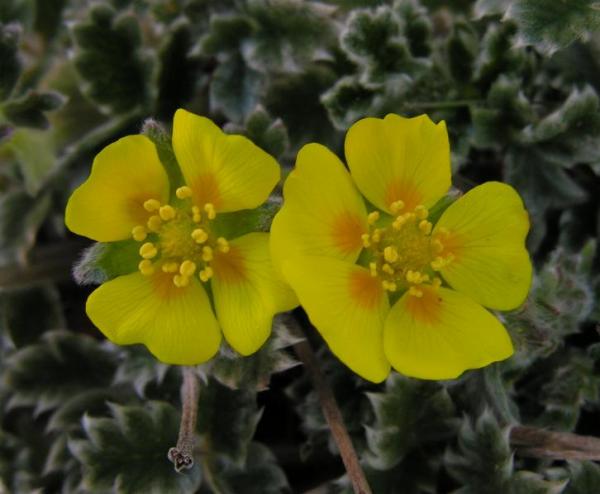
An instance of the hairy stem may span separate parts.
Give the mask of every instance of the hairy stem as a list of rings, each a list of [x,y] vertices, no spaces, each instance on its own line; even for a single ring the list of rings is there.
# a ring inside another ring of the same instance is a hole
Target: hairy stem
[[[585,436],[564,432],[556,432],[528,426],[513,426],[510,432],[510,442],[519,455],[541,458],[580,460],[600,460],[600,438],[589,436]]]
[[[180,472],[185,469],[189,469],[194,465],[193,452],[196,441],[196,425],[198,408],[199,390],[199,382],[193,367],[182,367],[183,380],[181,389],[182,409],[182,413],[179,434],[177,444],[175,447],[169,449],[167,456],[174,465],[175,471]]]
[[[304,339],[294,345],[295,353],[301,361],[309,374],[318,395],[322,410],[338,448],[347,473],[352,483],[355,494],[372,494],[356,452],[344,423],[342,415],[332,391],[320,369],[315,355],[308,341]],[[295,319],[290,317],[291,325],[295,332],[303,334],[303,330]]]

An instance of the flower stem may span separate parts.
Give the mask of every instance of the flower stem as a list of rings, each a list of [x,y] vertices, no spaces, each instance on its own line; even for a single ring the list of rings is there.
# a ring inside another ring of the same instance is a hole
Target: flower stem
[[[564,432],[556,432],[528,426],[513,426],[510,431],[510,444],[516,449],[517,453],[526,456],[540,458],[547,458],[569,460],[600,460],[600,438],[580,435]]]
[[[348,475],[352,483],[355,494],[372,494],[356,452],[344,423],[342,415],[332,391],[320,369],[314,352],[308,341],[304,339],[294,345],[294,351],[305,367],[310,376],[318,395],[322,410],[337,446]],[[303,330],[294,318],[290,317],[292,329],[304,336]]]
[[[193,367],[182,367],[183,380],[181,389],[182,411],[179,434],[177,444],[175,447],[169,449],[167,457],[174,465],[175,470],[178,472],[189,469],[194,465],[193,452],[196,441],[196,425],[198,408],[199,390],[199,381]]]

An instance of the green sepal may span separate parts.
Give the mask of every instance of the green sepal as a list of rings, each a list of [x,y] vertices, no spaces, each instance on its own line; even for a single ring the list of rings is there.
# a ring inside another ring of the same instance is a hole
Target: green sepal
[[[140,244],[133,239],[107,243],[96,243],[86,249],[82,254],[80,260],[73,266],[73,277],[80,285],[99,284],[119,276],[131,273],[137,270],[137,267],[141,259],[139,253]]]
[[[169,179],[171,200],[176,200],[175,192],[178,186],[184,185],[184,180],[173,149],[171,136],[167,132],[162,124],[153,119],[149,118],[144,121],[142,128],[141,133],[151,139],[155,145],[160,160],[167,173]]]
[[[252,232],[268,232],[274,216],[281,207],[280,200],[272,198],[257,208],[227,213],[218,214],[213,223],[214,231],[217,235],[222,236],[228,239],[233,239]]]

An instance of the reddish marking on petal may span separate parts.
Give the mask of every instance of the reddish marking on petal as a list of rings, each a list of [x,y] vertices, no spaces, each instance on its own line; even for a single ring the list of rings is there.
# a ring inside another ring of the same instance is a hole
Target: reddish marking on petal
[[[214,271],[214,276],[224,283],[239,283],[247,280],[247,267],[243,253],[239,247],[235,246],[230,246],[229,252],[225,253],[217,251],[214,254],[214,258],[211,265]]]
[[[144,225],[152,213],[149,213],[143,206],[145,201],[152,198],[160,200],[161,199],[152,194],[142,193],[138,192],[127,199],[127,208],[133,222],[137,225]]]
[[[189,286],[185,287],[177,287],[173,282],[173,273],[165,273],[158,269],[153,275],[149,277],[149,280],[152,284],[154,291],[159,299],[163,301],[167,301],[184,294],[188,290]],[[196,282],[195,280],[190,280],[190,284]]]
[[[332,222],[331,233],[335,245],[343,254],[349,254],[357,251],[362,248],[362,244],[361,235],[367,232],[366,221],[359,216],[350,212],[344,212],[335,217]]]
[[[423,297],[417,297],[407,294],[405,296],[405,306],[407,310],[412,316],[416,320],[426,325],[433,326],[440,323],[443,309],[443,301],[438,291],[430,287],[421,285],[419,288],[423,293]]]
[[[189,184],[193,192],[193,198],[195,203],[201,206],[208,203],[211,203],[218,209],[221,204],[221,198],[218,181],[213,173],[204,173],[204,174],[197,176],[191,184]]]
[[[404,179],[396,179],[389,184],[385,194],[385,205],[388,206],[394,202],[400,200],[404,202],[404,207],[402,212],[409,211],[413,211],[416,206],[422,204],[422,195],[414,184]]]
[[[349,285],[350,297],[355,303],[363,308],[371,310],[377,309],[380,306],[384,292],[379,278],[371,276],[366,270],[356,269],[350,274]]]
[[[442,238],[441,241],[443,246],[443,250],[441,253],[442,256],[445,256],[451,253],[454,257],[453,263],[460,260],[461,255],[465,247],[465,239],[461,238],[460,234],[451,231],[448,236]]]

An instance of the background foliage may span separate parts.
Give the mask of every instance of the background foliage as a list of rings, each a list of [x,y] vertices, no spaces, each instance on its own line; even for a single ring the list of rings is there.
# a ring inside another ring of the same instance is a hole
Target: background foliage
[[[198,463],[187,475],[175,474],[165,455],[177,439],[180,370],[158,363],[141,347],[118,348],[104,341],[84,315],[84,302],[94,283],[119,272],[119,266],[103,264],[95,271],[80,269],[74,284],[70,269],[88,243],[64,231],[63,210],[70,192],[87,176],[93,156],[105,145],[124,135],[139,132],[146,117],[155,118],[143,128],[150,135],[161,121],[167,128],[177,107],[208,115],[231,132],[244,133],[290,168],[300,146],[312,140],[329,145],[341,155],[344,131],[358,118],[396,113],[411,115],[425,112],[448,123],[456,188],[465,190],[486,180],[501,180],[514,185],[525,199],[533,224],[528,243],[536,268],[533,291],[522,309],[502,316],[518,349],[514,358],[449,382],[423,382],[394,374],[381,386],[362,381],[335,360],[315,334],[311,334],[375,493],[552,493],[579,494],[600,492],[600,468],[592,463],[526,459],[514,454],[509,441],[509,425],[519,423],[600,436],[600,347],[597,336],[600,313],[600,255],[596,247],[600,226],[600,10],[593,0],[451,0],[332,0],[328,1],[262,0],[2,0],[0,7],[0,492],[110,492],[261,493],[302,492],[320,485],[322,492],[351,492],[312,387],[289,349],[296,340],[278,319],[272,339],[257,355],[240,360],[228,350],[201,369]]]

